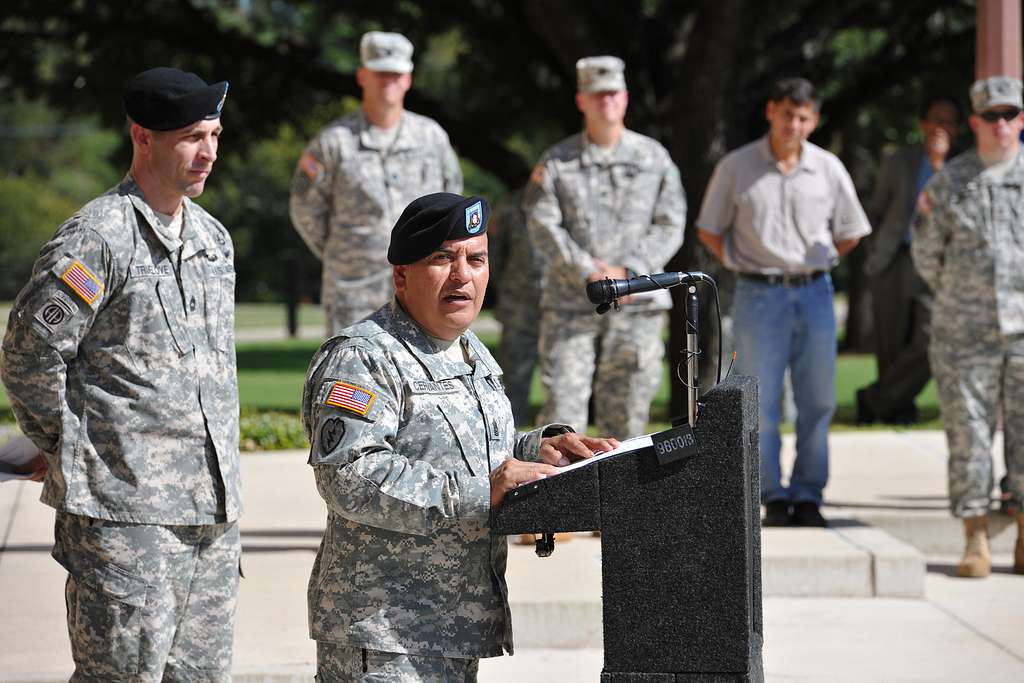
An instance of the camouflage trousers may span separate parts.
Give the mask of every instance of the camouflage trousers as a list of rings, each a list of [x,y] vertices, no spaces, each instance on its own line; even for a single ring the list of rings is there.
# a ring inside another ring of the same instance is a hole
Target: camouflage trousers
[[[930,365],[936,381],[949,452],[948,481],[951,510],[955,517],[967,517],[985,514],[990,508],[993,485],[992,444],[999,408],[1003,410],[1004,450],[1007,472],[1007,490],[1017,506],[1024,506],[1024,334],[996,340],[987,353],[967,353],[964,349],[933,343],[929,351]]]
[[[355,648],[334,643],[317,641],[317,674],[315,680],[319,683],[474,683],[477,679],[478,659],[452,658],[414,655]]]
[[[544,310],[541,321],[540,356],[542,381],[546,392],[546,402],[538,420],[539,424],[558,422],[572,425],[581,431],[588,423],[588,404],[593,387],[595,413],[593,421],[599,432],[622,439],[646,433],[651,403],[660,385],[663,373],[662,364],[665,348],[662,338],[665,316],[663,311],[631,312],[627,309],[599,316],[592,313],[574,313]]]
[[[130,681],[139,683],[161,681],[213,682],[230,681],[234,619],[239,580],[240,539],[237,523],[194,526],[169,526],[113,522],[57,512],[53,556],[69,573],[66,585],[67,620],[75,669],[71,682]]]
[[[346,327],[360,321],[391,301],[393,294],[393,284],[391,270],[367,277],[356,282],[330,279],[325,273],[322,286],[322,301],[326,318],[326,332],[328,338],[337,334]]]
[[[535,319],[532,325],[525,325],[517,323],[503,324],[500,344],[499,359],[502,370],[506,394],[510,401],[516,425],[528,425],[530,420],[528,399],[534,370],[538,359],[538,331]]]

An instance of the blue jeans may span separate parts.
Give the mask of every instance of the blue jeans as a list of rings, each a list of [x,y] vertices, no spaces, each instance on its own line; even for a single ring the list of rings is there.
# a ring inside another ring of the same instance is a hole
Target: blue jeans
[[[761,479],[761,498],[764,503],[780,501],[821,503],[823,490],[828,478],[828,432],[835,405],[836,327],[833,307],[833,289],[830,277],[826,274],[802,287],[786,287],[738,277],[733,310],[738,371],[758,378]],[[781,440],[779,425],[782,407],[783,380],[789,366],[797,415],[796,428],[796,459],[788,486],[783,486],[780,459]]]

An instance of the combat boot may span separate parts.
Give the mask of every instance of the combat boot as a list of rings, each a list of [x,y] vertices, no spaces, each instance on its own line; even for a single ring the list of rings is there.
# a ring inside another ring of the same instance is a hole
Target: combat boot
[[[1019,512],[1016,516],[1018,528],[1018,535],[1015,547],[1013,569],[1014,573],[1020,574],[1024,574],[1024,512]]]
[[[992,562],[989,546],[987,519],[986,515],[963,518],[966,543],[964,554],[958,566],[958,575],[967,578],[984,578],[990,574]]]

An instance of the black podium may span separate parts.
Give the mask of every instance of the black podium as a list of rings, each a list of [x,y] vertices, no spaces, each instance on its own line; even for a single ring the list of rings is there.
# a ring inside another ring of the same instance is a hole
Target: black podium
[[[601,530],[604,658],[601,683],[671,683],[763,680],[759,495],[759,474],[756,379],[736,376],[711,389],[703,398],[704,407],[693,430],[696,446],[683,458],[663,465],[653,447],[623,453],[536,483],[531,491],[509,499],[492,513],[492,532],[506,534]]]

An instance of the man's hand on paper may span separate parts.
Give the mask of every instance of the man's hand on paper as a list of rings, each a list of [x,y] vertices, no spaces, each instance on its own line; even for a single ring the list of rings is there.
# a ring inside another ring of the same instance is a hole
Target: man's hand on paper
[[[492,509],[499,506],[503,500],[507,492],[517,486],[544,478],[557,472],[557,468],[549,464],[532,462],[526,462],[510,458],[493,470],[489,475],[490,483],[490,500]]]
[[[619,440],[609,437],[590,437],[572,431],[543,439],[541,445],[539,453],[540,458],[543,462],[560,467],[568,465],[573,462],[593,457],[596,452],[610,451],[620,446]]]
[[[47,462],[41,453],[35,456],[32,460],[25,464],[11,467],[16,474],[31,475],[26,478],[31,481],[41,482],[44,478],[48,468]]]

